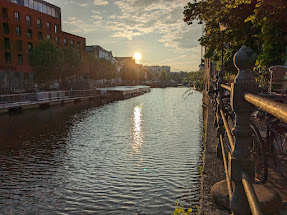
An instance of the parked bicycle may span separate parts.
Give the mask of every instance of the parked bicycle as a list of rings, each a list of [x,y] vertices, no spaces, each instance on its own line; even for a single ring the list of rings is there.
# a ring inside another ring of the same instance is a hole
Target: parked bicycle
[[[260,183],[264,183],[267,179],[268,170],[267,161],[264,149],[264,141],[254,120],[250,117],[250,126],[252,130],[252,136],[250,144],[251,159],[253,160],[255,167],[255,181]],[[222,96],[222,103],[223,101],[222,109],[230,127],[233,128],[235,124],[235,114],[232,109],[230,103],[230,97],[228,94]],[[215,88],[209,92],[211,99],[211,104],[213,105],[215,114],[215,122],[214,124],[216,128],[220,122],[218,122],[218,114],[220,114],[218,110],[218,104],[217,100],[218,96],[218,92]],[[227,135],[226,130],[223,136],[223,138],[225,145],[229,151],[233,151]],[[222,159],[222,152],[220,144],[218,144],[217,151],[217,157]]]

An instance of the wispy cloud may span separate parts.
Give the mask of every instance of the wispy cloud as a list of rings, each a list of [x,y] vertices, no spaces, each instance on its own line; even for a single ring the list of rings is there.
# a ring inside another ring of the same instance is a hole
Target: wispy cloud
[[[121,13],[109,17],[114,20],[107,22],[107,28],[115,32],[111,35],[114,37],[123,37],[131,40],[137,36],[140,36],[145,34],[154,33],[161,35],[159,41],[167,47],[172,49],[177,52],[186,49],[192,48],[198,45],[197,41],[201,35],[200,28],[193,30],[183,22],[183,8],[188,1],[189,0],[119,0],[115,0],[114,4],[117,6]],[[194,41],[185,38],[185,36],[198,38]]]
[[[91,23],[86,21],[87,20],[82,20],[75,17],[68,17],[67,21],[64,21],[65,25],[72,26],[73,26],[71,32],[74,33],[81,33],[85,34],[96,31],[95,24],[100,24],[100,22],[95,22]]]
[[[110,3],[106,0],[94,0],[93,3],[95,5],[106,5]]]

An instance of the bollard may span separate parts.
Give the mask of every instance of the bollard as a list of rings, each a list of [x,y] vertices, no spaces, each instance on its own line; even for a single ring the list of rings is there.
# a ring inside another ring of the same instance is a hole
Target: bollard
[[[235,215],[245,215],[250,214],[250,209],[242,182],[241,175],[243,171],[247,173],[250,179],[254,179],[254,165],[251,161],[250,153],[249,149],[250,139],[252,135],[252,130],[250,126],[250,115],[253,111],[254,107],[244,99],[244,93],[251,93],[256,91],[256,83],[251,71],[256,61],[256,55],[250,47],[242,46],[238,52],[234,56],[234,64],[238,70],[238,74],[235,79],[235,81],[232,85],[231,98],[231,105],[236,115],[236,122],[232,131],[235,138],[234,139],[235,147],[229,160],[229,173],[235,185],[230,205],[231,209]]]

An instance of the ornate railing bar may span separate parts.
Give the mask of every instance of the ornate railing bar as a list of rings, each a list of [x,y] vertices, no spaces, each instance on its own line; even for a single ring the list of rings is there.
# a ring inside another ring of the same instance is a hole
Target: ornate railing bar
[[[244,172],[243,171],[241,175],[242,179],[242,183],[244,187],[245,191],[249,204],[251,211],[253,215],[263,215],[263,212],[261,211],[259,201],[256,195],[254,188],[250,182],[249,176]]]
[[[233,137],[230,129],[226,118],[224,113],[222,109],[220,108],[220,112],[224,125],[227,135],[231,148],[231,151],[233,151],[235,146]],[[222,106],[222,102],[218,99],[220,98],[217,98],[217,102],[219,105],[219,107],[223,107]]]
[[[224,164],[224,168],[225,172],[227,185],[229,197],[230,202],[232,198],[233,189],[232,188],[231,182],[228,171],[228,167],[227,163],[226,158],[224,147],[223,139],[222,135],[220,135],[220,139],[222,151],[222,155]]]
[[[269,113],[270,114],[286,123],[287,123],[287,105],[282,103],[276,102],[270,99],[264,98],[260,96],[255,95],[250,93],[248,93],[244,95],[245,100],[250,103],[259,108]]]
[[[220,85],[220,86],[230,92],[231,92],[232,88],[230,86],[223,84]]]

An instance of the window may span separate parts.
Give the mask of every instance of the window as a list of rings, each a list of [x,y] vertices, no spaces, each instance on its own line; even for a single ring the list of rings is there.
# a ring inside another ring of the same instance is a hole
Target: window
[[[8,18],[8,9],[6,8],[2,8],[2,14],[3,18]]]
[[[5,34],[9,34],[9,24],[7,23],[3,23],[3,31]]]
[[[23,55],[22,54],[18,54],[18,64],[23,64]]]
[[[43,5],[43,9],[42,7],[43,11],[43,13],[47,14],[47,7],[44,3]]]
[[[38,4],[38,2],[36,1],[34,1],[33,6],[35,10],[39,11]]]
[[[56,37],[56,42],[59,46],[60,44],[60,38],[58,37]]]
[[[80,43],[79,41],[78,43],[78,49],[80,49],[81,48]]]
[[[26,16],[26,19],[27,25],[31,25],[31,16]]]
[[[64,45],[67,46],[67,40],[68,39],[64,38]]]
[[[51,35],[49,34],[47,34],[47,39],[51,39]]]
[[[38,32],[38,36],[37,36],[40,41],[43,37],[43,36],[42,32]]]
[[[23,0],[7,0],[17,4],[22,5],[23,5]]]
[[[51,7],[47,6],[47,13],[48,15],[52,15],[52,12]]]
[[[29,8],[33,9],[34,7],[34,3],[33,5],[34,1],[35,0],[29,0]]]
[[[5,52],[5,57],[6,63],[11,63],[11,56],[10,52]]]
[[[51,14],[54,18],[56,16],[55,13],[56,13],[54,8],[51,8]]]
[[[27,37],[31,39],[32,39],[32,31],[33,30],[29,29],[27,31]]]
[[[21,37],[21,27],[20,26],[16,26],[16,35],[19,37]]]
[[[59,25],[56,24],[55,27],[55,33],[59,33],[60,30]]]
[[[29,7],[29,0],[24,0],[24,6]]]
[[[51,23],[49,22],[47,22],[47,30],[50,31],[51,31]]]
[[[22,41],[21,40],[17,40],[17,47],[18,51],[22,51]]]
[[[55,11],[56,18],[60,18],[60,11],[58,10]]]
[[[33,44],[30,42],[28,42],[28,51],[31,51],[33,48]]]
[[[39,2],[38,3],[38,8],[40,12],[43,12],[43,4]]]
[[[71,39],[70,43],[73,48],[74,46],[74,41],[72,40]]]
[[[9,38],[5,38],[4,41],[4,45],[5,49],[10,49],[10,39]]]
[[[42,24],[41,19],[37,19],[37,26],[38,28],[42,28]]]
[[[15,20],[16,22],[20,22],[20,16],[19,12],[15,12]]]

